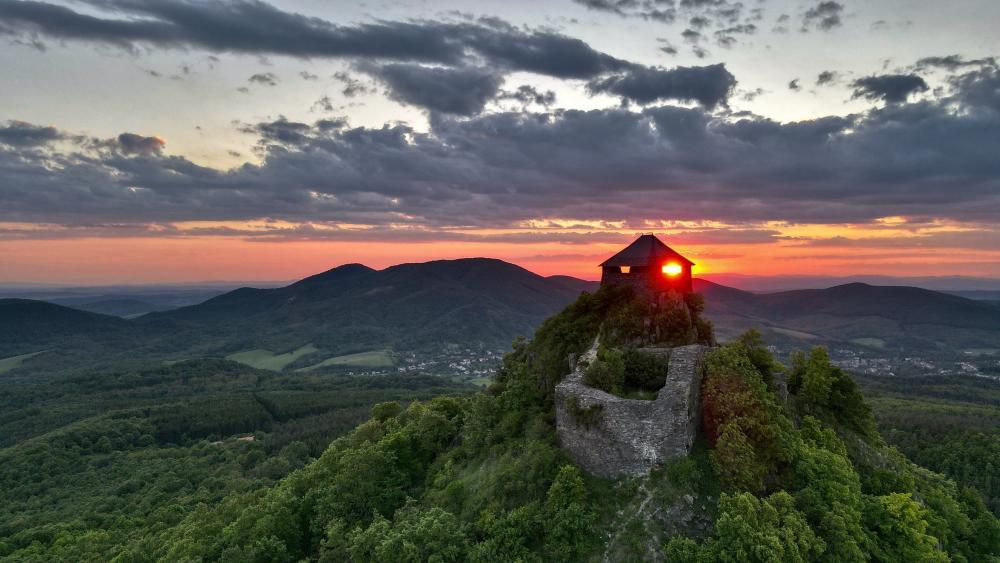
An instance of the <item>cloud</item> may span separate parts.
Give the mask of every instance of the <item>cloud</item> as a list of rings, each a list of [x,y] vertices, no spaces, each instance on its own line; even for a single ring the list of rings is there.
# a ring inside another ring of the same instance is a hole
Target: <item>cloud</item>
[[[689,43],[696,44],[702,40],[703,36],[700,32],[689,28],[683,31],[681,35],[684,40]]]
[[[852,98],[863,98],[874,101],[881,100],[887,103],[898,103],[906,101],[911,94],[928,91],[928,86],[924,79],[914,74],[893,74],[891,75],[875,75],[861,78],[852,82],[853,91]]]
[[[788,83],[788,88],[793,91],[797,91],[801,90],[800,82],[800,78],[795,78]]]
[[[673,56],[678,54],[678,49],[668,40],[664,38],[657,38],[657,42],[664,45],[658,48],[662,52],[667,54]]]
[[[333,112],[335,109],[332,101],[329,96],[324,95],[315,102],[311,108],[312,111],[320,110],[326,112]]]
[[[617,221],[640,227],[647,221],[716,221],[734,225],[779,221],[798,223],[864,223],[890,214],[906,216],[917,222],[934,219],[985,224],[1000,222],[1000,75],[988,67],[953,76],[941,92],[914,102],[903,101],[851,115],[781,123],[757,116],[669,106],[575,110],[492,112],[459,117],[434,112],[425,131],[400,123],[354,128],[342,120],[294,121],[282,117],[241,125],[242,130],[258,139],[259,161],[225,170],[202,165],[163,152],[161,140],[136,134],[102,143],[75,140],[82,136],[56,130],[67,140],[38,149],[40,141],[11,143],[9,132],[0,147],[0,221],[53,223],[71,226],[188,221],[247,221],[268,217],[278,221],[339,223],[435,231],[459,228],[513,228],[534,220]],[[16,131],[36,131],[44,127],[20,123]]]
[[[159,154],[167,143],[161,138],[154,136],[144,136],[132,133],[122,133],[117,138],[117,145],[121,152],[128,155],[152,155]]]
[[[305,71],[300,71],[299,75],[303,80],[310,81],[315,81],[319,79],[318,75],[309,72],[304,70]]]
[[[270,143],[278,143],[284,145],[303,145],[309,140],[312,126],[304,123],[290,121],[283,116],[279,116],[276,120],[241,126],[240,130],[246,133],[259,135],[261,142],[265,144]]]
[[[724,63],[700,67],[678,67],[671,69],[651,67],[636,67],[627,72],[591,81],[586,86],[591,93],[609,93],[640,104],[649,104],[657,101],[670,100],[696,102],[709,109],[726,104],[736,85],[736,78],[726,69]]]
[[[829,31],[842,25],[842,17],[844,10],[844,5],[832,0],[825,0],[808,9],[802,16],[802,24],[801,31],[807,31],[810,29],[816,29],[824,31]]]
[[[361,68],[374,76],[388,87],[390,97],[400,102],[433,111],[464,116],[473,115],[482,111],[486,103],[496,97],[503,79],[494,72],[484,69],[470,67],[452,68],[397,63],[380,66],[365,66]]]
[[[950,78],[949,81],[952,87],[956,92],[956,99],[966,107],[981,109],[990,109],[996,112],[1000,112],[1000,68],[994,66],[983,68]]]
[[[523,105],[529,105],[533,103],[547,108],[554,104],[556,100],[555,92],[551,90],[541,91],[530,85],[522,85],[513,91],[502,91],[497,97],[497,99],[504,100],[513,100],[519,102]]]
[[[952,55],[926,57],[918,60],[914,68],[917,70],[923,70],[931,68],[941,68],[950,72],[954,72],[960,69],[970,67],[997,66],[997,59],[994,57],[989,57],[978,59],[968,60],[960,55],[954,54]]]
[[[174,49],[191,48],[256,55],[282,55],[303,58],[341,58],[464,66],[479,62],[509,71],[524,71],[562,78],[587,78],[628,67],[628,63],[595,50],[582,41],[550,31],[518,29],[502,21],[480,19],[477,23],[417,22],[383,21],[347,26],[282,10],[260,0],[197,2],[190,0],[160,0],[152,3],[135,0],[81,0],[102,15],[85,14],[63,6],[32,0],[0,0],[0,32],[17,37],[48,37],[60,40],[99,43],[136,51],[143,45]]]
[[[248,78],[249,83],[270,86],[276,86],[281,81],[274,73],[269,72],[265,73],[258,73],[253,75]]]
[[[596,11],[614,14],[623,17],[633,17],[665,23],[671,23],[676,19],[677,13],[674,0],[572,0],[576,3]]]
[[[342,94],[347,97],[352,98],[359,95],[373,92],[375,90],[360,80],[356,79],[346,72],[340,71],[333,75],[334,78],[344,84]]]
[[[726,48],[730,48],[737,43],[736,35],[752,35],[756,33],[757,27],[753,24],[743,24],[718,30],[713,33],[717,44]]]
[[[573,0],[577,3],[585,6],[590,9],[622,15],[626,15],[626,12],[635,8],[640,4],[635,0]]]
[[[0,126],[0,143],[17,147],[32,147],[44,145],[64,138],[64,134],[54,127],[34,125],[23,121],[12,120],[7,122],[5,126]]]
[[[828,85],[836,83],[839,77],[839,73],[832,71],[821,71],[817,77],[816,82],[816,86]]]

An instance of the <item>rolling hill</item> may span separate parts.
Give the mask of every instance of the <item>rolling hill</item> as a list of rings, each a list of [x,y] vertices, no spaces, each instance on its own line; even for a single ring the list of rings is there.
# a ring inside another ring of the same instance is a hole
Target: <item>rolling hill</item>
[[[695,289],[705,296],[708,316],[715,322],[720,336],[728,337],[754,326],[771,333],[768,339],[789,342],[813,341],[845,343],[877,348],[954,352],[974,348],[995,348],[1000,340],[1000,310],[988,303],[915,287],[885,286],[851,283],[824,289],[757,294],[731,288],[703,280],[697,280]]]
[[[550,280],[508,263],[491,259],[477,258],[399,265],[378,271],[359,264],[347,264],[281,288],[269,289],[241,288],[193,306],[143,316],[134,322],[157,332],[184,332],[202,335],[202,342],[214,342],[214,348],[199,346],[206,351],[225,353],[256,349],[283,352],[311,345],[329,355],[348,354],[386,348],[399,351],[478,347],[503,348],[517,335],[530,335],[541,320],[564,307],[580,293],[579,288],[560,280]]]
[[[230,357],[260,367],[287,371],[350,366],[386,367],[404,354],[473,354],[481,350],[504,350],[517,335],[530,336],[543,319],[560,310],[582,292],[596,289],[597,283],[564,276],[544,277],[498,259],[474,258],[403,264],[378,271],[360,264],[346,264],[282,287],[266,289],[240,288],[193,305],[127,320],[29,300],[0,300],[0,360],[11,359],[7,372],[47,372],[100,367],[135,368],[167,361],[204,357]],[[751,327],[759,327],[781,348],[802,347],[820,343],[900,352],[959,353],[966,349],[994,350],[1000,340],[1000,309],[989,303],[919,288],[852,283],[825,289],[756,294],[697,279],[695,289],[705,295],[708,314],[723,341]]]

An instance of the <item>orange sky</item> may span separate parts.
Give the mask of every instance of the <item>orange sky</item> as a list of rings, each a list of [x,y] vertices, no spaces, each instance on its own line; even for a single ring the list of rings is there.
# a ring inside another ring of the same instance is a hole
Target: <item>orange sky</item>
[[[623,233],[622,244],[604,242],[591,244],[471,242],[338,242],[321,240],[265,241],[236,236],[126,237],[91,237],[0,240],[0,282],[32,282],[84,284],[214,281],[270,281],[295,280],[345,263],[360,262],[378,269],[398,263],[481,256],[508,260],[543,275],[564,274],[593,279],[600,276],[596,265],[626,244],[631,236]],[[871,230],[853,230],[855,238],[837,243],[838,230],[826,230],[823,238],[793,237],[775,242],[751,244],[704,244],[672,242],[670,234],[658,233],[666,242],[696,262],[695,274],[734,273],[753,275],[896,275],[900,276],[953,275],[1000,277],[1000,249],[926,245],[928,239],[879,230],[877,239]],[[809,243],[815,239],[825,243],[817,246]],[[818,232],[814,226],[804,231]]]

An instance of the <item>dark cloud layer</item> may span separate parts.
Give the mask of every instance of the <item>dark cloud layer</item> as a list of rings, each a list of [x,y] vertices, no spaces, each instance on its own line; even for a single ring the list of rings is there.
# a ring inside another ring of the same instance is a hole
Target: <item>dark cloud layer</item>
[[[0,220],[88,225],[129,221],[134,223],[191,220],[242,220],[268,217],[292,221],[328,221],[375,225],[402,225],[431,231],[447,226],[510,226],[529,219],[563,217],[584,220],[620,220],[639,225],[645,220],[718,220],[732,224],[771,220],[799,222],[863,222],[887,215],[986,222],[1000,221],[1000,79],[990,68],[956,76],[943,97],[873,109],[862,114],[782,124],[759,117],[735,117],[710,113],[703,108],[651,107],[638,112],[625,109],[490,113],[459,119],[433,112],[430,131],[420,132],[400,123],[376,128],[347,126],[341,119],[302,123],[282,119],[243,126],[261,139],[262,162],[227,170],[212,169],[163,152],[157,141],[131,143],[119,138],[109,150],[81,140],[72,151],[43,150],[9,136],[0,138]],[[59,130],[54,136],[75,138]]]
[[[620,96],[625,99],[642,104],[668,100],[696,102],[708,109],[712,109],[719,105],[725,105],[736,85],[736,78],[721,64],[702,67],[678,67],[671,69],[654,68],[650,67],[635,68],[627,72],[591,81],[587,86],[589,91],[596,93],[608,93]]]
[[[40,126],[20,121],[13,121],[8,121],[5,126],[0,126],[0,144],[5,144],[17,147],[40,146],[61,139],[63,136],[57,128],[49,126]]]
[[[281,10],[260,0],[231,0],[227,1],[161,0],[149,3],[138,0],[80,0],[102,15],[93,15],[62,6],[34,0],[0,0],[0,35],[6,34],[22,40],[40,41],[47,38],[107,44],[134,51],[144,48],[193,48],[263,56],[282,55],[306,58],[346,58],[388,87],[391,98],[430,110],[460,115],[473,115],[498,95],[503,76],[512,72],[529,72],[561,79],[593,80],[616,73],[615,81],[631,92],[655,86],[648,82],[667,79],[663,69],[648,68],[601,53],[580,40],[547,30],[525,30],[493,18],[459,22],[396,22],[386,21],[348,26]],[[274,86],[280,81],[274,73],[264,72],[249,77],[251,84]],[[368,87],[344,74],[345,96],[366,92]],[[713,106],[720,101],[698,91],[706,85],[695,85],[687,99],[709,100]]]
[[[928,86],[924,79],[914,74],[893,74],[889,75],[878,75],[860,78],[852,83],[854,98],[865,98],[873,101],[880,100],[890,103],[898,103],[906,101],[912,94],[927,91]]]
[[[155,136],[144,136],[132,133],[121,133],[117,139],[117,144],[123,154],[130,155],[151,155],[160,153],[166,144],[164,140]]]
[[[367,70],[389,87],[390,97],[401,102],[444,113],[459,115],[473,115],[481,112],[486,103],[496,97],[503,79],[494,72],[484,69],[469,67],[456,68],[430,67],[421,65],[396,63],[377,67],[372,67]]]
[[[480,58],[499,68],[533,72],[563,78],[589,78],[602,73],[627,68],[628,63],[594,50],[583,41],[548,31],[525,31],[501,22],[462,23],[424,22],[383,22],[344,26],[320,19],[283,11],[260,0],[244,0],[197,2],[190,0],[160,0],[153,2],[134,0],[85,0],[89,5],[111,14],[104,16],[94,16],[56,5],[32,0],[0,0],[0,34],[98,42],[135,50],[142,46],[173,48],[194,47],[219,52],[316,57],[375,59],[458,65]]]

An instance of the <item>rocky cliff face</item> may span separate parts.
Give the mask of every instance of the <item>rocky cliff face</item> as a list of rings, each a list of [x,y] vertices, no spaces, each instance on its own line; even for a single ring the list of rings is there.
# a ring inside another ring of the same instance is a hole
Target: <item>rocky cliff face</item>
[[[700,345],[689,345],[673,348],[643,348],[644,351],[669,358],[665,384],[654,400],[625,399],[585,385],[582,370],[579,366],[556,387],[557,434],[560,444],[580,467],[595,475],[607,478],[647,474],[656,464],[688,454],[695,440],[700,416],[699,399],[702,360],[708,347]],[[581,359],[591,359],[596,350],[596,345]]]

